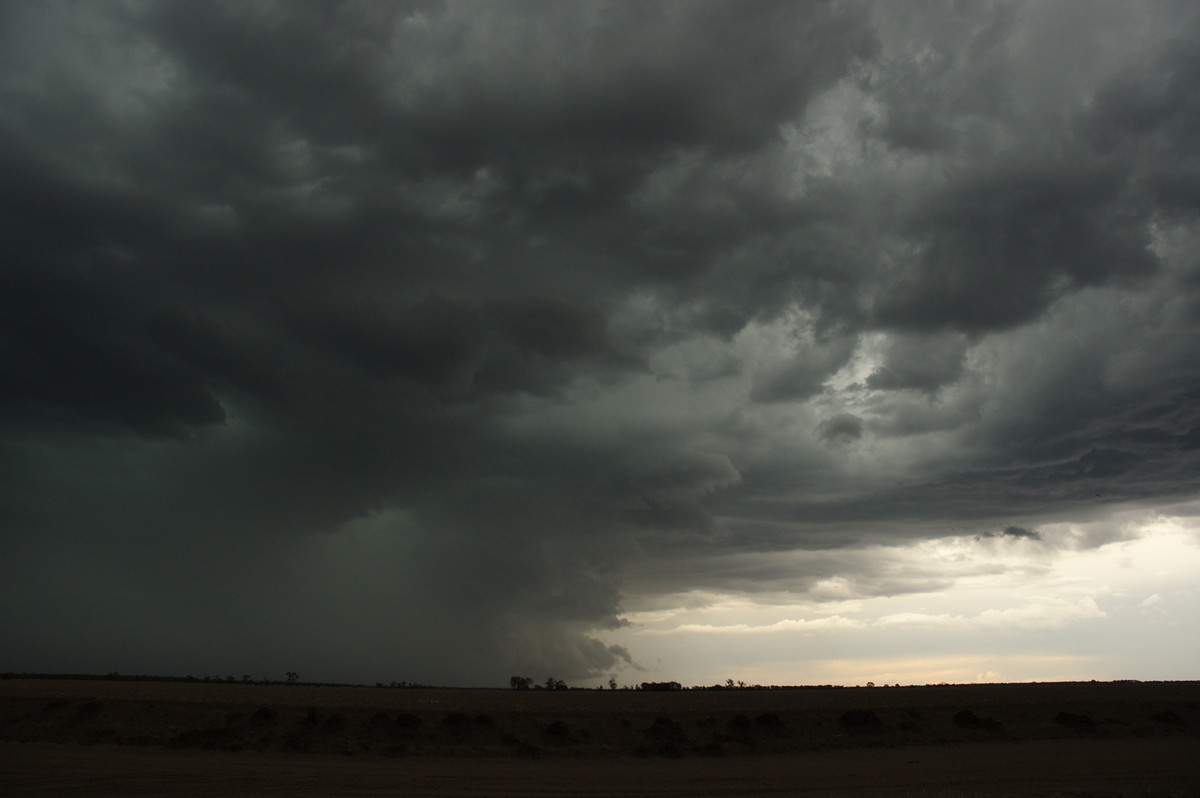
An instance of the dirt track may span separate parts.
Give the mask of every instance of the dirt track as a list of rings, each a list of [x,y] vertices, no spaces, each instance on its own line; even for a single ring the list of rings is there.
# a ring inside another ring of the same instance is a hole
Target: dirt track
[[[986,795],[1200,796],[1200,683],[1022,685],[779,691],[682,692],[673,694],[359,689],[237,685],[12,680],[0,685],[0,792],[6,795],[696,795],[963,796]]]

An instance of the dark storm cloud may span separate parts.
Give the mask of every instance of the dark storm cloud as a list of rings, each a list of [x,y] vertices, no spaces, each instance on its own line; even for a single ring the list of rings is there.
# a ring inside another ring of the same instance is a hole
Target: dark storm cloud
[[[510,671],[577,678],[631,665],[638,654],[604,643],[603,632],[620,626],[628,572],[642,593],[710,587],[752,591],[819,581],[862,558],[814,560],[804,582],[766,554],[1036,525],[1113,504],[1192,496],[1197,453],[1195,201],[1197,194],[1196,12],[1187,5],[951,4],[928,12],[870,3],[212,3],[7,4],[0,30],[0,522],[4,523],[4,646],[17,670],[314,671],[331,678],[503,684]],[[877,591],[904,590],[902,575],[880,572]]]
[[[833,417],[822,422],[818,427],[818,432],[821,438],[827,441],[838,443],[850,443],[862,437],[863,433],[863,423],[861,418],[852,414],[845,413]]]
[[[1008,526],[1003,529],[1002,534],[1009,537],[1037,540],[1041,540],[1041,535],[1038,531],[1016,526]]]
[[[845,364],[853,353],[856,342],[853,338],[843,337],[838,340],[803,348],[795,358],[779,367],[774,373],[767,374],[754,386],[752,397],[755,401],[766,402],[791,401],[808,399],[824,390],[825,382]]]
[[[958,378],[962,374],[964,357],[968,346],[968,340],[962,335],[946,335],[942,336],[897,336],[891,341],[883,364],[867,378],[866,387],[880,389],[897,389],[912,388],[927,392],[935,391],[944,384]]]
[[[1043,537],[1039,531],[1019,526],[1007,526],[998,532],[994,531],[988,531],[980,534],[979,538],[985,538],[1006,537],[1018,539],[1024,539],[1040,541]]]
[[[1037,159],[995,166],[995,172],[969,176],[916,210],[905,235],[923,244],[909,271],[876,310],[883,325],[920,330],[946,329],[973,332],[1008,327],[1035,318],[1063,291],[1151,273],[1155,267],[1144,217],[1129,218],[1130,209],[1120,201],[1126,176],[1089,164],[1077,168],[1054,161],[1039,163]]]

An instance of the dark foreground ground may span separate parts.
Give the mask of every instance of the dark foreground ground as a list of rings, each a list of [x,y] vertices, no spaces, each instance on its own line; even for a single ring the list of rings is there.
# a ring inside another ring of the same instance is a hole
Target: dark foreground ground
[[[1073,796],[1200,796],[1200,682],[951,686],[825,690],[648,693],[626,692],[534,692],[24,680],[0,681],[0,795],[416,795],[461,796],[572,795]]]

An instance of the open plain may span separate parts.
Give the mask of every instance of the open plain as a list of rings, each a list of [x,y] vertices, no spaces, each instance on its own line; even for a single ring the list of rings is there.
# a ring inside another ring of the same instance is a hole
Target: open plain
[[[1200,796],[1200,682],[1084,683],[668,692],[397,689],[204,683],[13,679],[0,682],[0,793],[7,795],[546,795],[1097,796]]]

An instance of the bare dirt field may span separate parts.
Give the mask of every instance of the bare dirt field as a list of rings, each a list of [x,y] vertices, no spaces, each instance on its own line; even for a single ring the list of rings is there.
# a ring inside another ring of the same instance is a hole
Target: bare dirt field
[[[442,690],[150,682],[11,679],[0,683],[0,795],[398,795],[477,796],[555,795],[932,796],[1200,796],[1200,682],[979,685],[883,688],[653,692]]]

